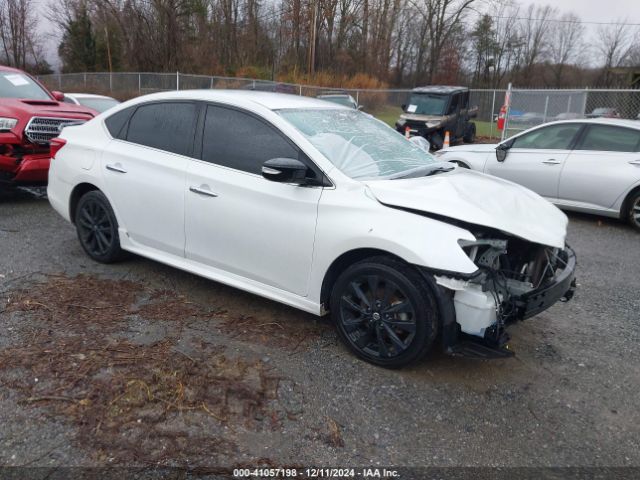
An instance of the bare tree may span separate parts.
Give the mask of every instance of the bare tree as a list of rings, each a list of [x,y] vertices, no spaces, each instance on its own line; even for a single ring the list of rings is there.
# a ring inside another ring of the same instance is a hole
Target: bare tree
[[[32,0],[0,0],[0,38],[6,63],[25,70],[30,60],[32,63],[37,61],[34,56],[40,49],[37,32],[37,19]]]
[[[621,21],[615,24],[604,26],[600,26],[597,33],[597,42],[595,47],[601,57],[601,63],[602,67],[601,71],[600,80],[601,84],[608,87],[612,85],[613,77],[611,69],[622,65],[626,57],[632,52],[635,42],[637,36],[630,25]]]
[[[559,22],[553,24],[549,31],[550,40],[548,45],[549,59],[551,62],[551,69],[553,73],[553,85],[558,87],[562,86],[564,74],[567,66],[577,60],[583,44],[584,28],[578,16],[572,13],[566,13],[559,18]]]

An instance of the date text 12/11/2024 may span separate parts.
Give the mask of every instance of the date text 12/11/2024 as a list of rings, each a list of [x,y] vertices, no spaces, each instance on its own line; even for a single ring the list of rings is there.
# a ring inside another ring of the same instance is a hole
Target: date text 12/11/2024
[[[234,478],[325,478],[391,478],[400,479],[400,475],[397,470],[382,468],[360,468],[362,469],[349,468],[246,468],[241,469],[234,469],[233,474]]]

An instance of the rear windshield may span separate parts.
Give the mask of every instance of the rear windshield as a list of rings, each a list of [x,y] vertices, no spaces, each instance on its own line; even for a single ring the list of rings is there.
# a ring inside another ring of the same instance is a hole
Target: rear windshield
[[[0,72],[0,98],[17,98],[35,100],[46,100],[51,101],[52,99],[44,89],[32,79],[26,75],[18,72]]]
[[[409,101],[406,107],[406,112],[409,113],[429,115],[444,115],[446,106],[447,104],[448,96],[429,94],[419,94],[413,93],[410,97]]]

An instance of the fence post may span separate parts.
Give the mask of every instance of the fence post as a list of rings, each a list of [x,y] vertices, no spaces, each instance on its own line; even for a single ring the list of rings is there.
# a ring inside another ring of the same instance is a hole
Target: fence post
[[[141,95],[141,73],[138,73],[138,87],[139,95]]]
[[[63,90],[62,87],[62,78],[61,73],[58,73],[58,85],[59,85],[58,89],[61,91]]]
[[[211,76],[210,79],[210,89],[213,89],[213,76]]]
[[[512,89],[512,84],[509,82],[505,96],[506,112],[506,116],[504,125],[503,129],[501,133],[501,141],[504,140],[508,129],[510,116],[511,101]]]
[[[589,92],[588,93],[589,89],[590,88],[586,87],[585,90],[584,98],[582,108],[582,113],[581,111],[583,118],[586,114],[586,112],[587,100]]]
[[[543,118],[543,123],[546,123],[547,113],[548,115],[548,110],[549,96],[547,95],[545,100],[545,104]]]
[[[179,87],[179,71],[176,71],[176,90],[177,90],[181,89]]]
[[[302,86],[300,83],[299,88],[299,96],[302,96]]]
[[[84,87],[86,90],[87,86],[87,75],[85,71],[83,74],[84,83]]]
[[[359,107],[359,90],[356,90],[356,103]]]
[[[113,76],[112,72],[109,72],[109,89],[111,93],[113,90],[112,82],[113,78]]]
[[[490,116],[490,138],[493,138],[494,120],[495,103],[496,95],[496,91],[494,88],[492,98],[492,106]]]

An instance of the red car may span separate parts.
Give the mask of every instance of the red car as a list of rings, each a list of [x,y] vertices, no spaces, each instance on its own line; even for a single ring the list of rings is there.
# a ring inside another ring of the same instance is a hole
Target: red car
[[[31,76],[20,70],[0,65],[0,187],[23,185],[43,185],[47,184],[50,157],[49,152],[49,141],[58,135],[64,126],[71,123],[84,122],[94,117],[98,113],[91,109],[62,102],[64,95],[60,92],[51,92]]]

